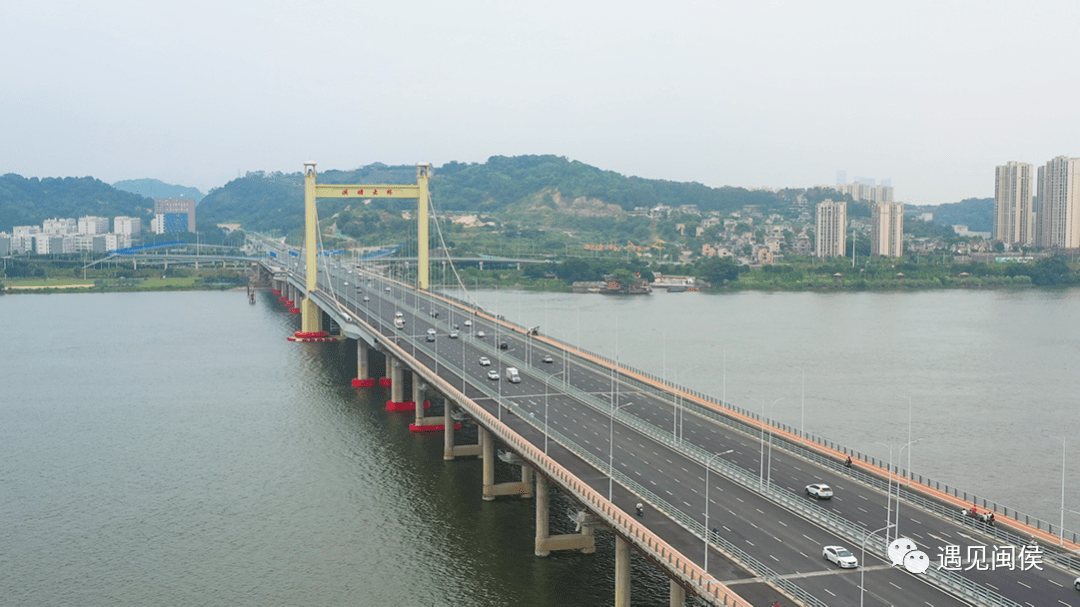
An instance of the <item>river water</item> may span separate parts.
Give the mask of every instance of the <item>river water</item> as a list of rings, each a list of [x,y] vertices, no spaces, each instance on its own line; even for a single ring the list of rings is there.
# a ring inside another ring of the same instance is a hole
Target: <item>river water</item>
[[[268,293],[250,307],[241,291],[0,296],[0,317],[6,318],[0,375],[0,605],[610,605],[614,563],[610,538],[601,533],[597,555],[532,556],[533,502],[481,501],[479,461],[443,462],[441,438],[409,433],[410,415],[383,412],[384,390],[352,390],[355,360],[344,344],[294,344],[284,339],[298,324]],[[754,410],[779,398],[772,415],[845,444],[884,457],[888,451],[875,442],[907,442],[910,398],[913,469],[1057,522],[1061,493],[1061,442],[1043,435],[1064,436],[1070,449],[1079,447],[1080,291],[1046,292],[945,291],[907,294],[689,293],[630,297],[490,291],[474,294],[483,305],[553,335]],[[634,604],[666,604],[667,583],[648,563],[634,561]],[[1066,507],[1080,511],[1080,474],[1066,469]],[[556,515],[553,532],[569,532],[569,522]]]

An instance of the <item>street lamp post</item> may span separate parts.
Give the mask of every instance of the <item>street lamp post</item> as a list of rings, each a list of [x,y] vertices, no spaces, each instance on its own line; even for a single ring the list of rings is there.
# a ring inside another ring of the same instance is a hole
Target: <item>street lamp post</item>
[[[765,401],[763,400],[762,418],[761,421],[762,424],[760,442],[761,440],[761,449],[759,458],[760,466],[759,489],[764,489],[766,472],[765,471],[765,440],[764,436],[765,432],[766,416],[766,410]],[[772,426],[769,422],[769,475],[771,479],[771,452]],[[769,411],[777,403],[785,397],[779,397],[769,406]]]
[[[865,558],[866,544],[868,539],[880,531],[886,530],[891,526],[887,524],[885,527],[874,531],[865,536],[862,542],[862,559],[860,569],[860,607],[863,607],[864,595],[863,597],[864,589],[864,584],[866,564]],[[886,544],[887,542],[887,532],[886,534]]]
[[[894,530],[897,538],[899,538],[899,516],[900,494],[900,483],[898,477],[897,482],[895,519]],[[914,441],[909,441],[902,446],[900,448],[898,452],[898,467],[902,457],[902,453],[905,448],[908,448],[909,455],[909,459],[907,471],[910,475],[910,463],[911,451],[910,447],[914,444],[921,441],[923,439],[918,439]]]
[[[609,476],[608,499],[610,502],[612,498],[613,482],[613,436],[614,418],[616,411],[624,407],[631,405],[633,403],[627,403],[624,405],[617,405],[613,399],[610,413],[611,413],[609,429]]]
[[[681,413],[681,391],[679,381],[680,368],[674,368],[675,374],[673,390],[675,394],[675,398],[673,402],[673,445],[677,444],[681,437],[681,423],[683,416]],[[701,366],[699,365],[693,365],[680,370],[683,374]]]
[[[880,442],[877,442],[877,444],[884,446],[889,450],[889,460],[887,472],[887,513],[886,520],[887,524],[885,529],[891,526],[892,514],[891,508],[892,502],[892,478],[893,474],[892,467],[892,445]],[[889,543],[889,535],[886,529],[885,542]]]
[[[1065,483],[1066,461],[1066,442],[1064,437],[1051,436],[1047,435],[1048,437],[1057,439],[1062,442],[1062,465],[1061,488],[1061,516],[1059,526],[1059,542],[1062,546],[1064,542],[1064,525],[1065,503]]]
[[[546,456],[548,452],[548,444],[549,428],[548,424],[549,398],[549,380],[562,374],[561,372],[545,377],[545,402],[544,425],[544,452]]]
[[[705,468],[706,469],[705,482],[706,489],[705,494],[705,543],[704,566],[704,572],[708,575],[708,564],[710,535],[711,533],[709,525],[709,473],[713,459],[720,456],[732,453],[735,449],[731,449],[713,455],[707,460]]]

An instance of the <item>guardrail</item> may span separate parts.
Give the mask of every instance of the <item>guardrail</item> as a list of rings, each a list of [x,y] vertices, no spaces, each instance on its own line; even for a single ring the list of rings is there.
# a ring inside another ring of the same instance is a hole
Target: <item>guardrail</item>
[[[840,452],[879,468],[888,469],[889,463],[845,446],[785,424],[763,421],[760,414],[721,401],[709,395],[676,384],[647,372],[624,365],[607,357],[590,352],[546,335],[547,340],[558,343],[565,348],[583,353],[634,374],[646,377],[655,382],[690,395],[695,398],[784,431],[820,446]],[[996,502],[907,470],[897,465],[892,465],[893,473],[907,480],[995,511],[1003,517],[1019,522],[1076,544],[1080,538],[1080,532],[1067,529],[1063,531],[1054,524]],[[679,406],[754,436],[759,436],[762,430],[708,407],[702,406],[690,399],[683,399]],[[956,509],[911,491],[906,491],[902,498],[914,505],[970,525],[970,521],[963,520]],[[1080,554],[1044,543],[1046,559],[1080,573]],[[672,399],[672,394],[621,373],[623,383],[665,399]],[[985,525],[987,534],[1015,545],[1026,544],[1030,538]],[[885,486],[885,481],[872,475],[863,474],[866,478],[858,478],[881,489]],[[814,461],[836,468],[840,463],[815,453]],[[581,363],[592,367],[598,372],[607,373],[610,369],[582,359]],[[774,438],[781,447],[790,452],[796,452],[791,447],[799,445]],[[813,452],[802,447],[800,455]]]
[[[861,544],[866,540],[884,559],[886,548],[884,540],[870,536],[866,529],[802,499],[780,488],[762,484],[761,479],[729,462],[714,460],[709,467],[727,478],[851,541]],[[514,402],[483,384],[476,386],[499,406],[508,409],[599,470],[604,471],[622,485],[648,501],[703,541],[709,533],[695,517],[670,504],[611,467],[600,458],[560,433],[542,423]],[[681,452],[704,466],[712,455],[695,445],[679,441],[674,433],[668,433],[633,415],[617,409],[613,411],[593,395],[563,383],[564,392],[602,413],[609,413],[623,424],[633,428],[668,448]],[[1019,604],[985,587],[947,570],[931,569],[927,570],[926,577],[936,585],[979,605],[1011,607]],[[824,604],[789,580],[778,575],[765,565],[718,536],[712,535],[710,543],[764,579],[775,584],[796,598],[812,605]],[[684,405],[701,414],[751,434],[761,435],[764,431],[688,401]],[[672,395],[655,386],[635,380],[619,372],[619,382],[660,397]],[[448,370],[464,378],[465,372],[462,367],[432,351],[425,352]],[[804,456],[834,468],[838,464],[800,446]],[[520,367],[536,369],[510,353],[503,354],[496,349],[495,354],[503,361],[510,360]],[[579,357],[577,364],[590,367],[605,375],[611,370]],[[391,335],[409,342],[414,352],[418,346],[411,335]],[[867,484],[879,486],[884,482],[876,477],[864,474]],[[408,306],[404,300],[395,304],[419,313],[417,306]],[[777,444],[790,452],[794,446],[778,439]],[[433,382],[447,385],[451,391],[458,392],[435,375]],[[674,384],[655,377],[657,382],[679,389]],[[590,354],[598,359],[615,364],[604,357]],[[721,404],[701,394],[703,400]],[[525,440],[511,431],[510,435],[521,441]],[[909,493],[905,499],[922,498]],[[405,350],[394,344],[392,349]],[[753,414],[746,412],[747,417],[756,418]],[[419,369],[428,370],[420,365],[413,365]],[[714,583],[708,582],[705,587],[713,587]],[[649,377],[647,373],[631,370]]]

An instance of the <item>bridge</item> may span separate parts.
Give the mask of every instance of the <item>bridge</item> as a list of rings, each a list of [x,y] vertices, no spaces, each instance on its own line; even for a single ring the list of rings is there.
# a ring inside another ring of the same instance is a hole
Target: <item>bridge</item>
[[[347,340],[357,348],[357,389],[389,388],[388,409],[412,412],[414,431],[442,435],[444,460],[479,456],[483,462],[483,499],[533,499],[536,509],[535,555],[544,556],[555,550],[593,551],[596,533],[614,533],[616,548],[614,605],[629,606],[630,550],[638,551],[671,579],[671,605],[682,605],[690,594],[711,605],[961,605],[1080,605],[1080,588],[1073,588],[1080,566],[1076,535],[978,498],[792,428],[763,423],[766,418],[562,342],[492,314],[473,303],[432,291],[426,284],[425,251],[413,281],[391,278],[374,266],[316,256],[311,245],[303,250],[305,265],[286,263],[292,256],[283,246],[258,262],[284,303],[303,316],[293,341]],[[554,536],[550,532],[550,491],[564,491],[578,506],[576,534]],[[858,558],[858,567],[842,569],[823,559],[823,546],[847,546]],[[831,485],[836,495],[826,502],[808,497],[804,488],[813,482]],[[520,481],[496,484],[496,465],[520,467]],[[477,444],[457,444],[461,423],[477,426]],[[889,560],[899,538],[911,539],[916,550]],[[933,561],[923,572],[904,559],[919,552]],[[960,513],[973,505],[997,518],[987,522]],[[314,164],[306,169],[309,191],[316,191]],[[371,377],[381,358],[386,377]],[[507,368],[517,369],[518,382],[507,381]],[[316,242],[310,223],[308,243]]]

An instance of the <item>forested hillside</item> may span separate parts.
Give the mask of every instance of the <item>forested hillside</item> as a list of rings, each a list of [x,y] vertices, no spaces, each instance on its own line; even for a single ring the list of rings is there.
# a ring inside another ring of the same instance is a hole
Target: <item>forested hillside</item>
[[[955,203],[942,204],[935,207],[916,207],[921,211],[928,211],[933,212],[933,222],[949,226],[958,224],[967,225],[970,230],[982,232],[991,232],[993,228],[994,198],[971,198]]]
[[[196,188],[170,184],[165,183],[157,179],[146,178],[119,181],[111,185],[116,189],[141,195],[153,199],[169,198],[186,199],[194,199],[197,204],[206,196]]]
[[[703,211],[734,211],[750,204],[760,205],[765,211],[785,205],[784,197],[776,193],[729,187],[713,188],[697,183],[686,183],[628,177],[553,155],[509,157],[494,156],[484,164],[451,162],[435,169],[430,184],[434,204],[442,211],[498,212],[516,204],[536,202],[551,204],[554,198],[571,199],[584,198],[602,202],[629,211],[637,207],[696,205]],[[302,224],[303,180],[300,172],[290,174],[254,172],[212,191],[199,207],[200,217],[217,222],[240,222],[249,230],[294,230]],[[319,183],[415,183],[415,166],[389,166],[377,163],[351,171],[327,171],[319,174]],[[327,217],[354,203],[344,200],[330,199],[320,202],[320,217]],[[379,200],[373,205],[376,210],[411,207],[412,202]]]
[[[148,222],[152,218],[153,201],[137,194],[118,190],[107,184],[91,177],[41,178],[27,178],[14,174],[7,174],[0,177],[0,231],[10,232],[16,225],[40,225],[44,220],[52,218],[75,218],[88,215],[111,217],[121,215],[139,217]]]
[[[651,242],[652,226],[641,217],[625,216],[636,207],[696,205],[702,212],[717,211],[728,213],[755,204],[764,213],[776,211],[791,217],[787,209],[801,195],[809,205],[840,196],[830,188],[788,189],[775,192],[628,177],[552,154],[510,157],[494,156],[484,163],[451,162],[434,168],[431,186],[433,203],[439,211],[490,213],[502,221],[517,222],[522,229],[544,227],[560,230],[584,230],[614,241]],[[94,178],[27,178],[12,174],[0,176],[0,231],[10,231],[13,225],[39,225],[45,218],[130,215],[142,217],[148,227],[153,207],[152,199],[114,188]],[[199,204],[197,214],[200,231],[209,231],[217,223],[240,223],[249,231],[288,233],[299,229],[303,222],[303,174],[255,171],[214,189]],[[401,211],[416,204],[408,199],[378,199],[365,206],[348,199],[323,199],[318,208],[323,219],[339,214],[338,229],[351,236],[392,231]],[[415,183],[416,166],[375,163],[352,171],[328,170],[319,173],[319,182],[348,184]],[[917,209],[935,212],[935,223],[968,225],[971,230],[988,231],[992,228],[992,199],[970,199],[957,203]],[[157,197],[191,197],[198,189],[167,185],[151,178],[119,182],[115,185],[150,193]],[[863,203],[849,205],[849,217],[869,217],[870,209]]]

